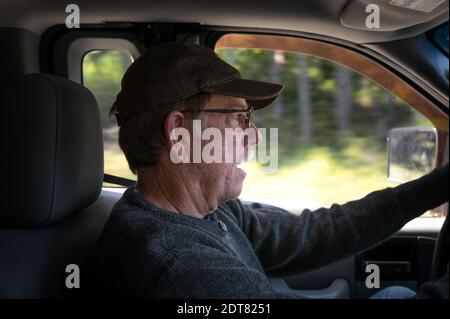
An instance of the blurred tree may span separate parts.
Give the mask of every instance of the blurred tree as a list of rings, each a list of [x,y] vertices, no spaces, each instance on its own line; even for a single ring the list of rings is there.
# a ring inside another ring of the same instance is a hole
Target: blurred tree
[[[298,109],[299,119],[298,124],[300,136],[304,141],[310,142],[313,137],[312,115],[311,112],[311,100],[310,96],[311,90],[308,72],[308,57],[299,54],[297,58],[298,68],[298,87],[297,91],[298,95]]]
[[[280,51],[273,51],[273,57],[271,65],[271,70],[270,74],[271,76],[270,81],[274,83],[283,83],[283,67],[286,62],[284,52]],[[280,95],[274,102],[272,108],[274,115],[278,117],[282,116],[284,112],[283,101],[283,95]]]
[[[337,122],[338,130],[342,132],[350,130],[351,123],[350,118],[352,106],[352,95],[351,74],[349,70],[339,65],[336,65],[335,72],[336,84],[336,88],[335,92],[336,96],[336,118]]]

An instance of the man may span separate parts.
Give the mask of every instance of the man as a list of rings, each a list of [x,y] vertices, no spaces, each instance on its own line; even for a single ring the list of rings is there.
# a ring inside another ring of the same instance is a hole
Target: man
[[[449,187],[447,166],[417,180],[394,188],[372,193],[363,199],[314,211],[306,210],[298,216],[277,208],[251,208],[243,205],[238,199],[246,173],[237,166],[248,156],[248,150],[260,140],[251,118],[253,112],[269,105],[281,92],[282,85],[242,79],[238,71],[220,59],[211,50],[199,46],[170,43],[151,48],[133,63],[124,76],[121,90],[111,111],[116,115],[120,127],[119,142],[131,169],[137,176],[136,186],[128,189],[113,210],[97,246],[90,255],[87,266],[89,287],[93,294],[119,297],[178,298],[298,298],[302,296],[278,293],[272,290],[267,275],[288,276],[312,270],[358,253],[383,241],[400,229],[406,222],[447,201]],[[212,127],[224,135],[227,128],[246,130],[254,133],[219,143],[223,160],[227,152],[233,151],[232,161],[193,161],[195,147],[175,132],[188,132],[193,136],[201,134],[194,129],[194,119],[202,120],[201,131]]]

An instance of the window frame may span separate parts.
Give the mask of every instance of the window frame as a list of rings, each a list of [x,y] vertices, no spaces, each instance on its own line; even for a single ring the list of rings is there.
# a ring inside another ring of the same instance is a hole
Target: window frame
[[[84,57],[90,52],[98,50],[111,50],[120,51],[129,54],[132,58],[134,62],[141,54],[135,44],[128,40],[120,38],[109,38],[85,37],[74,40],[69,46],[67,55],[68,75],[68,79],[69,79],[83,85],[83,76],[82,69]]]
[[[394,72],[374,59],[350,48],[325,41],[297,36],[262,33],[240,32],[227,32],[215,37],[209,44],[213,50],[225,48],[233,48],[279,50],[320,58],[347,68],[371,80],[406,103],[410,107],[425,117],[433,124],[437,134],[437,141],[435,157],[435,163],[437,167],[448,161],[449,129],[448,114],[410,83]],[[445,217],[449,206],[445,204],[439,208]],[[315,47],[307,44],[316,43]]]
[[[317,57],[345,67],[359,74],[368,78],[394,95],[401,99],[407,104],[425,117],[432,123],[437,130],[437,140],[436,165],[439,166],[445,161],[445,149],[448,142],[449,123],[447,114],[431,101],[398,75],[374,60],[351,49],[324,41],[294,36],[247,33],[234,33],[230,32],[216,38],[213,47],[214,49],[227,48],[241,48],[275,50],[282,50]]]

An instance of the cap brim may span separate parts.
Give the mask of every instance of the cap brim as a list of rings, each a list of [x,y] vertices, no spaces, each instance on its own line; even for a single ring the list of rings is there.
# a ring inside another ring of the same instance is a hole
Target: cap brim
[[[272,83],[238,78],[226,83],[206,89],[203,91],[219,94],[245,98],[250,105],[254,107],[254,109],[260,109],[268,106],[276,99],[283,89],[283,85]]]

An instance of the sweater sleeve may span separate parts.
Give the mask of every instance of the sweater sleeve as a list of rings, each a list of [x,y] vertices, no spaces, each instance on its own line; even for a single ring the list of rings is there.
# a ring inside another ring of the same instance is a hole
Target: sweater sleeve
[[[285,293],[274,291],[271,286],[265,274],[250,268],[239,259],[212,249],[205,249],[204,251],[192,250],[183,250],[177,251],[172,260],[168,265],[161,279],[161,286],[165,288],[158,292],[158,298],[165,299],[302,299],[303,297],[294,293]]]
[[[371,193],[364,198],[341,205],[332,205],[329,209],[323,208],[314,211],[304,210],[299,216],[274,207],[254,208],[244,205],[238,200],[227,203],[235,215],[240,226],[252,245],[265,270],[269,275],[280,276],[286,276],[298,274],[312,270],[351,256],[378,244],[400,230],[407,222],[436,207],[448,201],[449,183],[448,163],[446,165],[416,180],[406,183],[394,188],[389,188]]]

